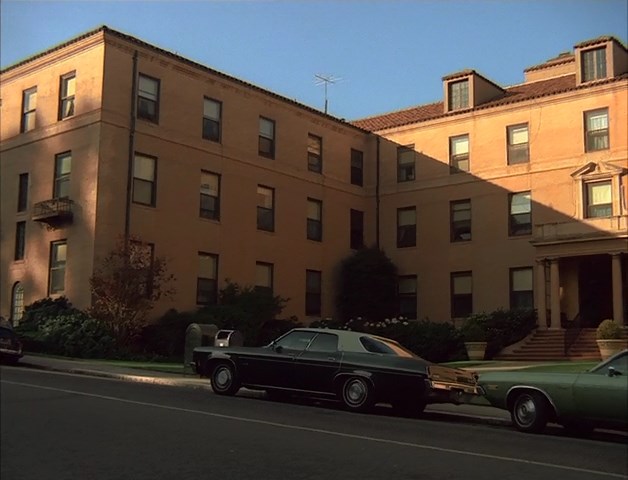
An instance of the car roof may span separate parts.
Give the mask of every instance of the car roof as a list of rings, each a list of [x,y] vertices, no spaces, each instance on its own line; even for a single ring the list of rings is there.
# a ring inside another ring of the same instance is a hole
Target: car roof
[[[372,334],[358,331],[325,328],[299,327],[291,330],[290,332],[299,331],[318,333],[334,334],[338,336],[340,350],[359,352],[365,352],[367,351],[360,341],[360,337],[368,337],[398,344],[396,341],[388,338]]]

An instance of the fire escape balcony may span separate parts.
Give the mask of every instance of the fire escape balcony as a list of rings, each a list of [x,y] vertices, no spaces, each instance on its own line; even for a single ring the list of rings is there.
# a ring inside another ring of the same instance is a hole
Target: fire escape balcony
[[[72,223],[73,217],[72,206],[73,202],[69,198],[66,197],[62,198],[56,198],[36,203],[34,206],[32,218],[33,221],[41,222],[54,229],[64,224]]]
[[[620,238],[628,238],[628,215],[621,215],[599,218],[588,218],[565,222],[560,222],[541,224],[535,225],[532,241],[532,244],[538,245],[556,243],[567,243],[585,240],[590,240]]]

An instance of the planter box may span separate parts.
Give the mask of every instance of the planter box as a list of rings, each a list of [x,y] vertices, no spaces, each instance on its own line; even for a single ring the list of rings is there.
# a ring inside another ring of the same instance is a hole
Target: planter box
[[[485,353],[487,345],[487,342],[464,342],[468,354],[469,360],[484,360]]]
[[[600,352],[602,360],[606,360],[615,354],[627,348],[628,348],[628,340],[624,339],[611,339],[599,340],[598,338],[597,342]]]

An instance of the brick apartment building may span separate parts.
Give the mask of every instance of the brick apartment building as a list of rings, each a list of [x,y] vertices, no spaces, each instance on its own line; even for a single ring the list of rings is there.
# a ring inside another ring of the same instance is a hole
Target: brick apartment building
[[[168,257],[170,270],[177,278],[175,299],[158,304],[155,316],[172,307],[184,312],[214,301],[226,278],[241,284],[268,287],[289,301],[284,313],[306,321],[334,315],[334,276],[337,263],[364,245],[379,245],[399,268],[400,312],[409,317],[446,321],[462,318],[469,313],[521,306],[538,307],[540,327],[560,328],[562,319],[580,318],[591,325],[610,317],[626,322],[627,309],[628,53],[623,43],[609,36],[575,45],[574,50],[526,70],[524,83],[503,88],[471,69],[443,77],[443,100],[349,123],[103,26],[0,71],[1,142],[0,314],[18,323],[24,305],[44,297],[66,295],[79,309],[90,305],[89,279],[96,264],[110,251],[121,234],[139,236],[156,255]]]

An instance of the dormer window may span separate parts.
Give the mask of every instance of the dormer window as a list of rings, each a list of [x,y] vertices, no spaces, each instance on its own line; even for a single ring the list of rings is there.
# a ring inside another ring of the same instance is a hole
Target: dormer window
[[[594,80],[603,79],[607,77],[606,50],[606,46],[598,48],[583,51],[581,55],[582,82],[586,82]]]
[[[469,107],[469,82],[468,78],[463,80],[449,83],[448,88],[449,88],[448,97],[449,102],[448,107],[449,111],[454,110],[465,108]]]

